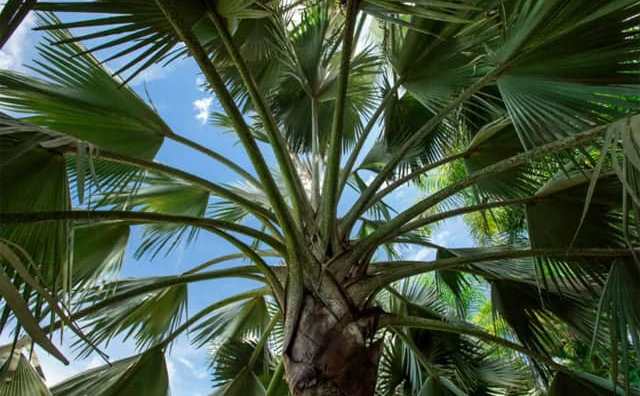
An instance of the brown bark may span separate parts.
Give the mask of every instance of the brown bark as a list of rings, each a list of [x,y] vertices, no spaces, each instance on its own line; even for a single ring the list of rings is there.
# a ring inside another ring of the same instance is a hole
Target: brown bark
[[[308,294],[305,298],[295,335],[285,355],[285,364],[286,376],[291,393],[295,396],[370,396],[374,394],[378,362],[380,353],[380,343],[372,342],[371,337],[375,332],[377,313],[363,313],[348,319],[336,317],[329,308]]]

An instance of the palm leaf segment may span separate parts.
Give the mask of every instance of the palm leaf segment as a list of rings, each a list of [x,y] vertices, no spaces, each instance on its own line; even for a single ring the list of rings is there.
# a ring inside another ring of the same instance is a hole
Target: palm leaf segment
[[[550,395],[578,389],[586,394],[616,393],[610,382],[556,363],[554,357],[584,358],[579,351],[587,345],[606,368],[595,374],[611,377],[631,393],[628,374],[640,334],[640,315],[631,301],[637,300],[640,278],[635,259],[638,198],[638,40],[638,2],[484,1],[403,2],[364,0],[340,6],[324,0],[311,5],[256,1],[185,2],[40,2],[37,10],[84,14],[77,22],[62,22],[52,14],[42,14],[40,28],[48,31],[32,76],[0,71],[3,107],[24,117],[0,119],[1,181],[5,189],[0,200],[3,225],[0,236],[24,256],[28,271],[46,286],[47,291],[29,282],[11,259],[1,261],[8,280],[2,296],[23,296],[3,305],[2,325],[11,325],[11,316],[42,323],[52,296],[71,302],[70,319],[62,315],[45,328],[48,332],[81,319],[90,330],[82,343],[85,353],[117,336],[133,337],[142,353],[85,373],[53,388],[51,394],[120,394],[140,391],[145,373],[162,374],[150,393],[167,393],[164,351],[177,336],[191,330],[196,345],[214,345],[212,370],[218,394],[284,394],[306,381],[287,373],[288,385],[283,378],[283,361],[290,359],[298,341],[293,331],[309,296],[358,307],[366,321],[336,310],[370,338],[366,348],[381,350],[375,387],[380,394],[495,394],[520,391],[546,382]],[[154,64],[171,62],[192,55],[200,63],[213,91],[230,112],[217,119],[238,133],[256,168],[267,164],[251,142],[259,139],[293,158],[290,162],[276,156],[281,182],[269,177],[269,169],[257,169],[257,178],[213,151],[175,134],[151,107],[124,84]],[[241,253],[215,258],[182,275],[109,282],[119,271],[132,224],[148,223],[138,255],[165,253],[185,238],[197,242],[198,230],[211,232],[233,245]],[[250,188],[220,185],[152,160],[166,138],[188,145],[241,175]],[[189,283],[228,277],[246,277],[266,286],[213,303],[191,317],[184,316]],[[460,250],[433,244],[429,236],[434,223],[462,214],[483,246]],[[341,191],[346,184],[355,190],[355,205],[340,209],[336,228],[326,227],[325,191]],[[396,210],[383,198],[415,180],[429,195],[408,208]],[[404,242],[437,249],[436,260],[427,263],[400,261],[395,246]],[[121,47],[106,60],[127,59],[115,74],[105,68],[91,53]],[[320,181],[323,166],[336,159],[345,166],[341,178]],[[334,113],[342,118],[341,147],[330,147]],[[12,383],[36,384],[38,377],[20,368]],[[294,220],[283,214],[283,205],[310,209]],[[243,258],[243,264],[221,269],[215,264]],[[332,277],[323,276],[316,263],[328,263]],[[87,28],[92,32],[74,36],[64,29]],[[34,340],[42,339],[35,326],[30,333]],[[85,47],[79,42],[95,39],[98,44]],[[392,261],[379,261],[383,250]],[[345,12],[356,3],[358,13]],[[355,39],[352,51],[343,48]]]
[[[9,396],[12,395],[25,395],[50,396],[51,394],[45,383],[45,379],[37,355],[33,349],[34,345],[29,337],[25,336],[14,343],[2,346],[0,350],[3,368],[3,380],[0,386],[0,394]]]

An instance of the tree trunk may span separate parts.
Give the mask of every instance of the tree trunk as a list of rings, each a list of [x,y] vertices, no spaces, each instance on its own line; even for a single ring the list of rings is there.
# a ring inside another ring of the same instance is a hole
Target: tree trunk
[[[285,354],[285,363],[286,377],[291,393],[296,396],[372,396],[374,392],[381,344],[377,342],[372,342],[371,337],[375,332],[377,314],[373,313],[359,315],[355,318],[347,320],[338,318],[325,306],[307,294],[304,303],[295,334]]]

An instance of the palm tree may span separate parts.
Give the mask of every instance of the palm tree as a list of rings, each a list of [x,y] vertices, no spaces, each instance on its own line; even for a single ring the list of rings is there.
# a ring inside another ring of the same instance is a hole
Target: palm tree
[[[164,354],[179,335],[190,333],[195,346],[213,345],[214,384],[219,395],[414,395],[632,394],[640,347],[640,264],[637,257],[640,195],[639,4],[637,0],[590,1],[570,0],[417,0],[269,1],[265,0],[37,2],[41,29],[46,31],[32,75],[0,71],[0,104],[12,113],[0,117],[0,257],[1,329],[13,327],[65,362],[48,335],[61,329],[72,329],[85,356],[117,336],[133,337],[140,352],[133,357],[83,373],[51,389],[52,395],[166,395],[168,383]],[[232,130],[244,149],[250,168],[177,133],[126,84],[154,63],[182,62],[193,58],[223,111],[214,116],[217,127]],[[117,280],[132,225],[146,228],[136,254],[154,257],[187,240],[197,244],[199,231],[211,233],[237,249],[237,253],[215,257],[179,275]],[[223,184],[153,160],[164,140],[184,145],[238,176],[238,184]],[[189,284],[233,277],[255,280],[261,286],[215,302],[187,318],[185,312]],[[459,250],[432,241],[433,227],[459,215],[468,223],[478,245]],[[408,208],[394,208],[389,199],[407,184],[420,193]],[[430,261],[402,259],[402,246],[433,248],[437,255]],[[113,73],[102,64],[124,58],[123,66]],[[236,260],[238,265],[216,269],[215,265]],[[98,43],[89,49],[80,43],[93,38]],[[55,14],[76,14],[66,23]],[[100,61],[94,55],[104,49],[110,53]],[[73,36],[68,29],[89,28]]]

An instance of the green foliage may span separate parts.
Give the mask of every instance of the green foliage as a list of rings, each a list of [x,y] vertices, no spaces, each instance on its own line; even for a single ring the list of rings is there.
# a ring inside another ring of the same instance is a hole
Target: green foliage
[[[166,396],[169,392],[169,383],[166,363],[163,351],[158,348],[153,348],[139,355],[121,360],[87,371],[69,379],[51,388],[52,395],[79,396],[89,393],[101,396],[132,395]]]
[[[118,209],[130,208],[142,211],[199,217],[203,217],[206,213],[209,197],[209,192],[167,177],[152,175],[145,177],[144,182],[137,186],[134,195],[130,192],[112,195],[104,201],[104,205]],[[152,258],[164,250],[167,254],[181,242],[181,238],[186,234],[188,240],[193,240],[197,235],[197,229],[190,230],[186,227],[178,225],[155,224],[146,226],[142,241],[135,254],[138,259],[150,251]]]
[[[115,276],[120,270],[130,233],[128,225],[120,223],[105,223],[74,228],[74,245],[73,260],[74,280],[81,289],[86,285],[90,285],[109,276]]]
[[[112,151],[146,159],[153,158],[163,141],[163,136],[173,133],[159,116],[130,89],[122,86],[122,82],[115,78],[91,55],[87,53],[83,47],[75,43],[56,45],[54,43],[68,40],[71,36],[65,30],[56,30],[46,34],[47,44],[41,44],[38,48],[41,59],[33,69],[41,79],[7,71],[0,72],[0,84],[5,96],[2,104],[6,107],[29,116],[27,120],[37,125],[43,126]],[[56,23],[55,17],[43,17],[44,22]]]
[[[135,340],[137,347],[141,349],[158,343],[171,333],[181,321],[185,314],[187,299],[187,285],[179,284],[170,287],[160,288],[143,293],[137,293],[131,297],[119,299],[118,304],[109,305],[94,310],[85,316],[88,328],[92,329],[87,333],[95,344],[107,343],[117,335],[122,335],[125,340],[132,336]],[[154,279],[141,280],[121,281],[110,284],[97,286],[83,298],[82,302],[89,304],[95,304],[105,299],[120,295],[125,297],[131,290],[135,290],[143,286],[153,284]],[[92,351],[85,348],[84,354]]]
[[[54,210],[68,210],[71,204],[66,176],[64,159],[61,155],[36,147],[2,167],[0,179],[3,189],[0,201],[0,212],[32,212]],[[49,284],[57,283],[58,287],[68,287],[65,283],[69,276],[69,268],[64,264],[68,262],[69,248],[68,242],[69,226],[63,223],[50,223],[43,225],[32,224],[9,226],[3,226],[0,232],[0,237],[16,243],[24,249],[39,266],[39,270]]]
[[[0,106],[13,113],[0,116],[0,330],[13,327],[16,340],[23,333],[64,361],[45,333],[71,326],[82,356],[115,339],[133,339],[141,354],[81,374],[51,389],[53,395],[166,395],[169,391],[164,351],[179,336],[190,332],[195,347],[212,346],[212,378],[216,395],[288,395],[293,379],[284,364],[296,337],[303,302],[310,297],[330,308],[340,326],[356,326],[366,347],[383,343],[376,383],[377,394],[388,395],[635,394],[640,354],[640,275],[638,253],[640,219],[639,4],[637,0],[600,1],[562,0],[318,1],[109,1],[37,2],[43,39],[30,75],[0,70]],[[154,109],[125,84],[153,66],[183,61],[193,56],[225,112],[214,115],[215,125],[237,135],[253,166],[245,168],[215,151],[174,133]],[[145,226],[134,255],[153,259],[183,243],[198,243],[201,230],[213,233],[240,251],[211,259],[182,274],[124,280],[119,278],[133,223]],[[154,160],[166,137],[193,149],[242,176],[241,182],[224,186]],[[261,283],[260,288],[210,303],[192,317],[185,315],[190,283],[239,276]],[[459,248],[434,244],[432,231],[438,223],[462,214],[478,246]],[[0,394],[49,392],[22,354],[13,360],[14,377],[0,385]],[[18,2],[9,1],[1,13],[0,44],[11,34],[21,13]],[[426,192],[407,208],[397,207],[393,193],[414,182]],[[435,260],[427,262],[402,259],[404,245],[435,249]],[[237,259],[245,262],[218,269],[208,267]],[[104,64],[115,59],[123,63],[114,73]]]
[[[382,395],[409,394],[428,395],[432,392],[445,392],[442,394],[491,394],[492,390],[515,389],[523,389],[524,374],[510,366],[507,359],[498,360],[487,347],[457,334],[419,329],[404,330],[398,328],[385,335],[385,346],[381,359],[379,371],[378,393]],[[387,312],[395,312],[446,321],[446,308],[448,304],[423,276],[404,280],[384,294],[380,302]]]
[[[0,347],[0,357],[3,368],[2,382],[0,384],[0,395],[5,396],[21,396],[25,395],[42,396],[52,396],[46,385],[42,376],[42,369],[37,362],[37,358],[32,350],[33,346],[28,338],[23,338],[16,343]]]

